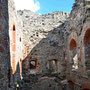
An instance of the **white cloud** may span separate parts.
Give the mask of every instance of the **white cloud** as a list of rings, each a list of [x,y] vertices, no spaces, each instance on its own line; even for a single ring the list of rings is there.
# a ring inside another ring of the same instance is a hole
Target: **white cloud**
[[[35,0],[14,0],[16,7],[17,10],[24,10],[25,9],[30,10],[34,12],[38,11],[40,8],[40,4],[37,0],[33,1]]]

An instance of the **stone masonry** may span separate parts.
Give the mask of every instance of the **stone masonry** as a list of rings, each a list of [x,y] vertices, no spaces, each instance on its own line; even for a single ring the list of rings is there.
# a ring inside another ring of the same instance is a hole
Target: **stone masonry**
[[[44,15],[36,14],[28,10],[22,10],[16,11],[15,7],[14,2],[13,0],[0,0],[0,62],[1,60],[0,67],[0,90],[90,90],[90,0],[75,0],[75,2],[73,5],[71,13],[66,12],[62,11],[56,11],[52,13],[49,13]]]

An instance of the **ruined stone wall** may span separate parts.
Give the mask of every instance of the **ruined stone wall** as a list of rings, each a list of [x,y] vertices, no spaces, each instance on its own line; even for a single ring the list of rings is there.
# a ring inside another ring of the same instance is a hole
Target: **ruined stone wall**
[[[30,46],[29,49],[28,53],[29,52],[31,51],[31,50],[41,39],[46,37],[49,31],[50,31],[57,27],[65,21],[69,14],[70,13],[64,12],[54,12],[50,14],[44,15],[39,15],[27,10],[23,10],[25,11],[18,11],[19,15],[20,15],[22,20],[23,20],[23,31],[24,35],[23,38],[24,36],[23,40],[24,38],[23,42],[24,46]]]
[[[63,69],[60,63],[61,61],[63,65],[64,60],[63,62],[63,54],[61,53],[65,53],[63,51],[63,43],[64,45],[63,39],[63,37],[64,39],[62,30],[62,28],[60,32],[59,26],[60,27],[61,27],[60,25],[65,21],[69,14],[70,13],[64,12],[54,12],[50,14],[44,15],[38,15],[33,13],[29,11],[23,10],[25,11],[19,11],[19,13],[23,21],[23,44],[25,49],[24,54],[25,55],[27,56],[24,61],[25,61],[25,65],[23,65],[28,71],[26,73],[30,74],[30,67],[29,62],[34,59],[34,60],[36,59],[38,64],[37,67],[37,68],[36,72],[39,73],[48,73],[49,71],[49,67],[48,65],[50,60],[56,60],[56,63],[59,64],[55,67],[57,67],[57,72],[63,71]],[[27,70],[22,70],[25,71]],[[57,27],[59,28],[56,28]],[[42,67],[44,68],[41,68]]]
[[[9,79],[10,75],[9,77],[10,73],[9,71],[10,63],[10,59],[9,44],[9,31],[8,33],[9,29],[9,25],[8,27],[9,20],[8,22],[9,18],[8,11],[8,0],[0,0],[0,90],[8,90],[9,84],[10,84]]]
[[[90,89],[89,85],[88,87],[89,84],[90,86],[89,72],[90,68],[88,66],[88,70],[85,68],[87,68],[85,62],[86,64],[87,59],[85,58],[86,54],[88,56],[88,60],[89,60],[90,60],[89,55],[90,57],[89,50],[90,50],[89,45],[90,47],[89,40],[90,40],[89,36],[90,38],[89,27],[90,29],[89,25],[90,27],[89,12],[89,8],[86,6],[90,4],[88,2],[90,1],[86,2],[86,0],[77,0],[73,7],[72,12],[71,10],[70,16],[67,21],[65,25],[66,26],[65,29],[66,32],[64,33],[65,39],[65,45],[67,49],[66,51],[67,53],[66,52],[67,57],[66,55],[67,71],[67,75],[66,73],[68,81],[72,82],[74,86],[73,88],[76,88],[77,90],[82,88],[83,90],[83,88],[86,89],[84,88]],[[85,47],[86,47],[84,43],[84,39],[86,34],[85,34],[88,29],[88,36],[86,42],[88,42],[88,51],[89,52],[85,51]],[[77,68],[74,67],[75,63],[77,67]],[[89,61],[88,61],[88,65],[89,65]],[[84,53],[87,52],[87,54]],[[87,84],[87,86],[85,86],[86,84]]]
[[[77,90],[90,89],[90,63],[89,65],[90,56],[89,51],[90,53],[90,17],[89,12],[90,14],[90,9],[89,7],[90,1],[82,0],[76,0],[76,2],[74,4],[71,12],[68,19],[61,25],[59,24],[61,24],[63,20],[56,14],[59,12],[54,12],[56,13],[55,15],[51,14],[47,15],[36,15],[34,13],[31,15],[35,15],[34,19],[33,17],[28,15],[29,14],[24,15],[24,12],[26,11],[19,11],[20,15],[24,18],[24,26],[23,32],[26,37],[23,38],[23,45],[27,48],[23,49],[25,50],[25,58],[23,61],[23,74],[27,76],[23,76],[25,77],[28,76],[27,78],[23,78],[26,80],[26,86],[27,84],[31,85],[30,82],[33,83],[30,81],[33,77],[32,82],[37,76],[37,78],[34,84],[40,79],[43,83],[43,79],[41,80],[42,77],[38,78],[37,75],[39,74],[41,75],[42,74],[46,75],[48,77],[45,73],[47,73],[53,76],[53,65],[52,67],[53,62],[59,63],[55,65],[59,66],[57,72],[54,71],[54,73],[58,74],[59,73],[63,71],[64,72],[63,76],[65,75],[66,77],[62,78],[65,80],[59,82],[61,86],[61,82],[65,87],[65,90]],[[36,65],[34,68],[34,70],[29,66],[32,64],[31,61],[35,61]],[[25,28],[28,27],[29,27],[28,22],[29,19],[30,28]],[[34,76],[33,76],[29,74],[34,74]],[[27,81],[29,77],[30,80],[28,81]],[[41,17],[45,19],[44,20],[42,19],[41,18]],[[54,74],[55,78],[57,77]],[[54,27],[54,23],[55,21],[55,25]],[[68,14],[63,13],[66,15]],[[52,17],[53,19],[49,18]],[[36,88],[35,86],[34,90]],[[31,17],[32,19],[29,18]],[[40,35],[39,33],[40,30]],[[46,24],[45,22],[46,20]],[[35,75],[36,73],[36,77]]]
[[[55,82],[53,79],[57,81],[63,79],[63,76],[65,76],[65,70],[66,72],[65,64],[65,60],[64,62],[65,56],[64,39],[64,28],[62,23],[64,22],[69,15],[69,13],[65,12],[55,12],[45,15],[38,15],[26,10],[22,11],[18,11],[18,13],[23,21],[23,46],[24,48],[23,59],[24,57],[22,65],[23,69],[23,82],[22,89],[28,89],[34,86],[31,86],[39,81],[37,80],[42,80],[40,81],[44,82],[45,78],[49,79],[50,76],[51,78],[50,80],[54,81],[52,83],[51,89],[52,88]],[[33,69],[32,64],[34,60],[35,65]],[[51,88],[47,86],[46,82],[45,83],[45,84],[47,88]],[[57,88],[57,89],[61,87],[56,86]],[[42,85],[41,83],[41,87],[43,87]],[[60,79],[57,78],[61,77],[60,78]],[[47,81],[48,83],[48,79]],[[48,84],[49,86],[49,83]],[[45,86],[44,87],[45,89]]]
[[[0,68],[0,90],[7,90],[10,88],[15,90],[16,84],[20,83],[20,76],[22,76],[22,71],[23,73],[23,79],[21,82],[20,86],[21,90],[26,90],[30,89],[35,90],[48,90],[63,90],[61,89],[70,90],[85,90],[85,89],[89,90],[90,88],[90,1],[88,0],[76,0],[76,1],[73,6],[72,10],[70,14],[66,12],[54,12],[50,14],[50,13],[46,15],[39,15],[27,10],[21,11],[16,12],[14,4],[15,3],[11,0],[0,0],[0,53],[0,61],[1,59]]]
[[[14,89],[13,85],[14,87],[16,83],[19,79],[20,81],[20,76],[22,72],[22,65],[21,67],[22,59],[22,37],[23,37],[22,33],[21,29],[22,31],[22,22],[20,18],[18,16],[15,8],[14,1],[13,0],[9,0],[8,2],[8,6],[9,10],[8,9],[9,13],[9,36],[10,42],[9,40],[10,44],[10,55],[11,69],[11,89],[13,87]]]

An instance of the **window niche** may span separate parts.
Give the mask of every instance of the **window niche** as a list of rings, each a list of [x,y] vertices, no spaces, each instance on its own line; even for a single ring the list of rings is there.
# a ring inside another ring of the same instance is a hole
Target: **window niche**
[[[84,41],[84,47],[85,59],[85,64],[87,72],[90,78],[90,29],[88,29],[85,34],[84,39],[83,43]]]
[[[16,29],[16,27],[14,23],[13,25],[13,31],[17,30]]]
[[[70,48],[69,46],[70,50],[70,59],[71,69],[74,70],[78,69],[78,61],[77,48],[77,44],[75,40],[73,38],[70,43]]]
[[[36,69],[36,60],[32,60],[31,62],[30,60],[30,69]]]
[[[58,61],[55,59],[51,59],[53,60],[49,60],[48,63],[48,68],[50,72],[57,72],[58,70]]]
[[[30,73],[32,74],[36,73],[36,72],[38,68],[38,63],[37,59],[33,59],[29,61],[29,65]]]

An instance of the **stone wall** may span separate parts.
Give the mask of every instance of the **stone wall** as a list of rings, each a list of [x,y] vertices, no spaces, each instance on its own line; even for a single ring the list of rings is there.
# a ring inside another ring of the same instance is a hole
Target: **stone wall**
[[[10,66],[10,59],[9,44],[9,26],[8,25],[9,21],[7,20],[9,20],[8,9],[8,0],[2,0],[4,1],[0,0],[0,90],[8,90],[8,87],[10,83],[10,79],[8,78],[10,78],[10,74],[9,70]]]
[[[67,52],[66,54],[67,60],[66,58],[67,67],[67,71],[66,76],[67,74],[67,80],[71,82],[72,82],[74,87],[72,88],[77,88],[77,90],[80,89],[80,90],[82,89],[86,89],[84,88],[90,89],[90,87],[88,85],[90,85],[89,71],[90,69],[88,66],[88,71],[86,68],[87,68],[86,64],[85,64],[88,59],[88,65],[89,65],[89,62],[90,58],[86,59],[85,56],[88,56],[89,56],[89,50],[87,51],[85,51],[86,46],[85,43],[89,44],[87,45],[89,46],[90,44],[89,45],[90,36],[89,32],[90,32],[89,28],[90,28],[89,11],[90,9],[86,7],[89,3],[89,1],[81,0],[77,0],[75,4],[74,5],[66,24],[65,25],[66,27],[65,28],[66,32],[64,33],[65,39],[65,45],[67,49],[66,52]],[[85,87],[86,86],[82,86],[87,84],[85,83],[89,84]],[[88,30],[88,35],[86,35],[86,33]],[[87,38],[85,40],[85,34]],[[77,68],[73,67],[76,65]],[[85,55],[85,52],[87,52],[87,54]],[[90,49],[89,47],[87,48]]]
[[[48,72],[48,68],[47,63],[48,65],[49,60],[56,60],[57,63],[60,64],[59,60],[63,60],[63,55],[60,53],[64,53],[62,49],[63,49],[63,37],[64,39],[62,29],[60,31],[59,27],[61,27],[60,25],[65,21],[69,14],[70,13],[64,12],[54,12],[50,14],[44,15],[37,15],[29,11],[25,10],[23,11],[18,11],[18,12],[20,15],[23,21],[23,44],[25,49],[24,54],[24,55],[28,56],[24,60],[27,65],[23,65],[28,69],[29,65],[29,61],[33,59],[37,59],[38,63],[38,67],[37,68],[39,69],[38,73],[47,72]],[[58,65],[57,69],[59,67],[61,67],[61,69],[58,69],[59,73],[62,69],[63,68],[59,65]],[[28,73],[31,71],[26,72]],[[44,66],[43,67],[43,68],[40,67]],[[57,27],[59,28],[56,28]]]
[[[17,89],[24,90],[55,90],[90,90],[90,1],[88,0],[76,0],[73,6],[72,10],[70,14],[67,12],[55,12],[44,15],[36,14],[28,10],[18,11],[15,10],[15,8],[13,0],[0,0],[0,61],[1,59],[0,68],[0,90],[13,90],[17,88],[16,87],[16,86],[20,85]]]
[[[50,14],[44,15],[39,15],[27,10],[23,10],[25,11],[18,11],[18,12],[21,17],[23,21],[23,33],[24,33],[23,35],[24,39],[23,37],[24,41],[23,39],[24,46],[32,46],[28,48],[30,49],[29,50],[28,52],[32,51],[31,50],[41,39],[46,37],[49,31],[53,30],[53,29],[61,24],[65,21],[69,14],[70,13],[64,12],[54,12]]]
[[[24,77],[28,76],[28,78],[30,74],[41,74],[47,75],[47,73],[51,75],[54,73],[62,73],[63,70],[63,76],[65,76],[62,81],[58,83],[64,82],[62,86],[66,86],[65,90],[73,90],[90,89],[89,84],[90,86],[90,77],[89,79],[90,73],[89,60],[90,60],[89,56],[90,56],[89,52],[90,38],[90,24],[89,15],[90,11],[89,6],[90,1],[81,0],[77,0],[74,4],[71,12],[68,19],[63,23],[63,20],[65,20],[65,19],[61,19],[62,16],[60,13],[61,16],[61,18],[58,13],[60,12],[54,12],[55,15],[51,14],[45,15],[36,15],[34,13],[30,16],[28,14],[24,14],[25,11],[19,11],[19,13],[24,20],[24,26],[23,33],[26,37],[23,38],[23,43],[26,48],[25,49],[25,58],[23,61],[23,75],[25,75]],[[68,14],[64,13],[65,17],[67,17],[67,15]],[[30,29],[28,24],[28,23],[30,24]],[[53,66],[53,62],[55,66],[54,68]],[[29,85],[33,86],[29,83],[28,81]],[[33,17],[34,15],[36,16],[34,17]],[[43,17],[44,19],[44,20],[42,19]],[[32,19],[29,18],[31,17]],[[38,80],[40,79],[39,77]]]
[[[11,79],[10,84],[11,82],[11,88],[15,89],[13,88],[15,88],[15,84],[20,80],[20,76],[22,72],[22,65],[21,67],[22,59],[22,39],[23,35],[21,29],[22,31],[22,21],[21,20],[17,14],[15,7],[14,2],[13,0],[9,0],[8,3],[8,7],[9,11],[8,9],[9,13],[8,11],[9,15],[9,38],[10,42],[9,40],[10,46],[10,55],[11,69]]]
[[[22,89],[30,89],[28,88],[33,87],[32,85],[38,82],[39,79],[46,77],[49,79],[48,74],[52,79],[55,78],[57,79],[57,75],[60,76],[61,74],[64,78],[65,76],[65,70],[66,72],[65,64],[65,60],[64,62],[65,57],[65,53],[64,36],[64,29],[63,24],[66,19],[67,17],[68,19],[69,13],[67,12],[56,12],[50,13],[46,15],[39,15],[35,14],[30,11],[25,10],[23,11],[18,11],[18,13],[23,21],[23,42],[24,50],[23,57],[24,59],[22,64],[23,70],[23,82]],[[35,66],[33,67],[32,68],[32,63],[35,63]],[[37,77],[36,81],[35,78],[35,77]],[[53,84],[52,86],[55,84],[51,83]],[[48,89],[50,88],[48,87],[47,87]],[[57,90],[59,88],[58,86]],[[55,75],[53,75],[54,73]]]

